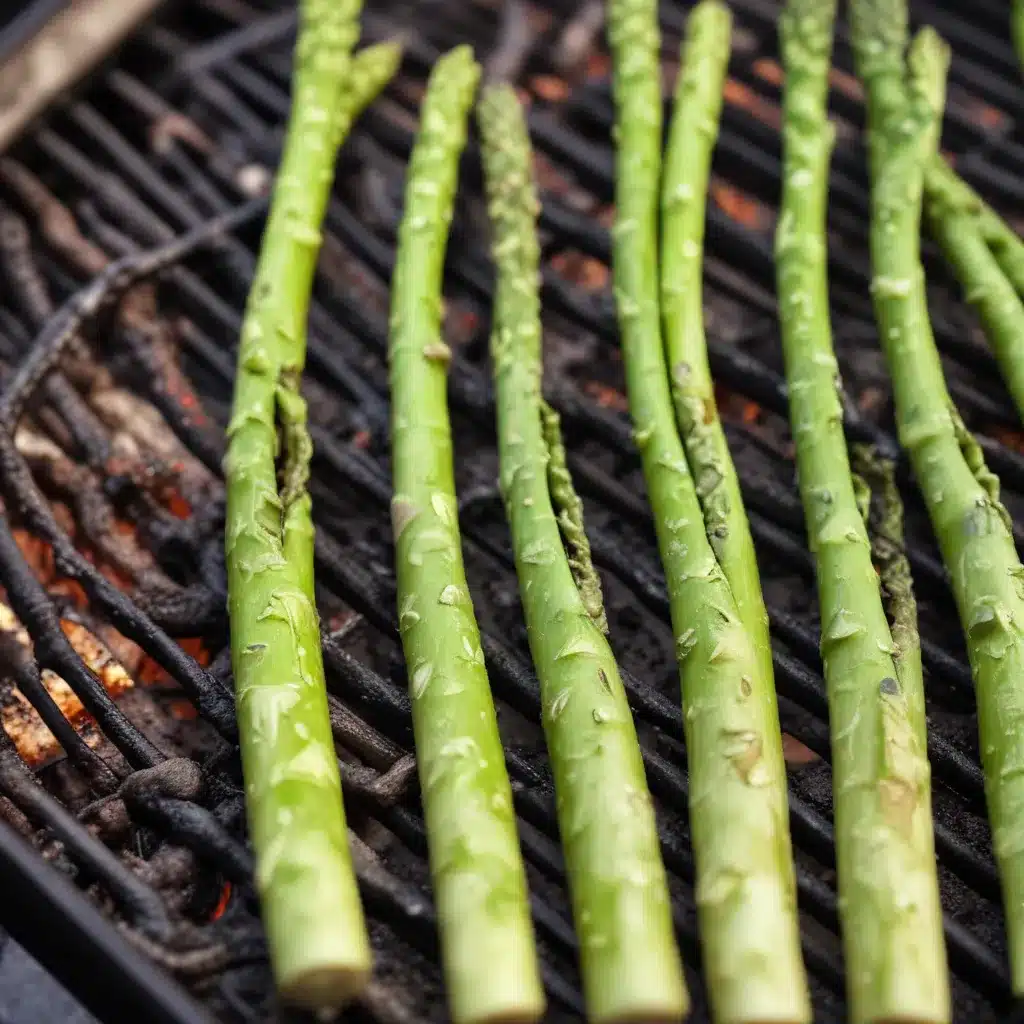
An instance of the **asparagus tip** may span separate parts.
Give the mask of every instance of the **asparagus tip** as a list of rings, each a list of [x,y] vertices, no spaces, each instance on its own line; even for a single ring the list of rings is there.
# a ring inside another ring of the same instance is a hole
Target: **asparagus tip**
[[[951,58],[951,48],[939,33],[929,26],[924,26],[914,37],[908,50],[907,59],[911,80],[918,82],[932,102],[931,106],[937,111],[944,105],[945,82]]]
[[[716,30],[723,26],[731,26],[732,18],[729,6],[721,0],[701,0],[691,11],[688,24],[693,27],[702,24],[705,20],[715,25]]]
[[[354,63],[371,62],[380,66],[381,73],[389,79],[397,70],[403,57],[406,41],[400,37],[394,37],[368,46],[357,53],[354,58]]]

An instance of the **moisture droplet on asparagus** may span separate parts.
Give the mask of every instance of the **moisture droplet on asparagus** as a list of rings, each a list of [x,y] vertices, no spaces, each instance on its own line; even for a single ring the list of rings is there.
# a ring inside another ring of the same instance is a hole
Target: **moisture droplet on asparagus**
[[[496,385],[501,484],[509,520],[531,651],[540,681],[544,729],[553,770],[559,823],[577,930],[588,1019],[597,1022],[681,1020],[687,1001],[655,820],[634,725],[613,653],[608,642],[599,580],[592,564],[582,519],[582,507],[567,470],[558,417],[541,399],[542,336],[538,287],[539,253],[530,145],[520,105],[511,86],[487,87],[479,105],[486,187],[498,276],[490,344]]]
[[[529,1022],[541,1018],[544,1008],[510,786],[476,621],[463,566],[447,401],[448,349],[441,335],[441,293],[444,258],[469,114],[480,73],[468,47],[459,47],[442,58],[432,72],[422,110],[421,127],[410,162],[392,293],[389,355],[392,403],[393,523],[401,636],[409,675],[416,749],[449,1001],[454,1024],[488,1021]]]

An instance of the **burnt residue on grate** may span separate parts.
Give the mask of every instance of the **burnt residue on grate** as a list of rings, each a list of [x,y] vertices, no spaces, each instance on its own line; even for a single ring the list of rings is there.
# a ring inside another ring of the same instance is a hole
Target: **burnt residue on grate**
[[[225,1022],[296,1020],[275,1007],[251,879],[227,658],[220,463],[241,314],[259,245],[259,203],[271,180],[287,109],[294,13],[271,0],[184,0],[138,33],[113,66],[0,161],[0,440],[0,584],[0,813],[116,922],[123,938],[176,978]],[[379,971],[358,1016],[389,1023],[445,1019],[393,592],[385,366],[387,301],[404,174],[427,70],[442,49],[469,40],[492,66],[514,74],[529,108],[540,187],[548,396],[561,415],[605,591],[611,630],[642,739],[698,1021],[703,1021],[679,690],[664,585],[625,406],[608,271],[612,167],[609,65],[599,30],[600,4],[566,0],[368,4],[366,35],[411,38],[401,75],[358,125],[342,154],[311,315],[306,389],[316,450],[313,472],[318,578],[332,716]],[[842,1021],[845,998],[836,909],[827,716],[810,558],[795,484],[774,303],[772,240],[780,167],[776,0],[733,0],[736,29],[707,227],[706,302],[713,368],[752,523],[773,630],[804,940],[818,1022]],[[553,1021],[581,1019],[575,948],[532,672],[499,494],[487,347],[491,279],[477,149],[469,144],[448,261],[446,331],[453,348],[450,388],[466,561],[507,749]],[[994,1021],[1011,1012],[1000,906],[985,814],[970,673],[944,571],[906,465],[900,467],[910,558],[920,603],[940,873],[957,1020]],[[969,22],[952,0],[912,3],[915,20],[934,24],[955,45],[943,142],[962,174],[1004,213],[1021,208],[1024,98],[1000,0],[975,0]],[[863,113],[845,36],[839,33],[832,105],[839,126],[830,205],[832,298],[851,437],[895,453],[888,386],[868,295]],[[1024,436],[976,324],[933,250],[926,248],[934,321],[952,393],[1002,479],[1010,512],[1024,515]],[[109,266],[137,267],[182,235],[196,243],[156,280],[119,281]],[[662,6],[666,77],[674,70],[686,4]],[[57,313],[69,296],[104,274],[87,317]],[[234,219],[227,234],[208,230],[220,215]]]

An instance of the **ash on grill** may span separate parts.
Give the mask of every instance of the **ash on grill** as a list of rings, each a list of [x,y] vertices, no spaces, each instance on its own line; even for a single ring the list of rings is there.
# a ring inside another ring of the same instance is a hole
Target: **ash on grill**
[[[0,813],[116,921],[123,937],[180,980],[223,1021],[278,1021],[251,880],[225,646],[221,457],[240,316],[258,245],[258,211],[244,202],[266,191],[281,143],[295,15],[268,0],[185,0],[137,34],[114,67],[0,161],[0,370],[5,380],[1,430],[0,615]],[[663,582],[626,417],[608,277],[611,170],[609,69],[594,2],[371,4],[364,19],[368,36],[412,38],[402,75],[359,124],[342,157],[311,317],[307,387],[316,451],[313,480],[319,588],[332,716],[379,970],[360,1014],[385,1023],[445,1019],[403,669],[395,621],[387,501],[386,303],[405,169],[426,71],[441,50],[464,40],[517,79],[528,102],[541,186],[549,395],[567,430],[572,472],[585,499],[595,561],[601,567],[611,629],[642,738],[698,1021],[703,1021],[678,684]],[[828,728],[809,555],[794,481],[773,296],[772,237],[780,170],[774,0],[732,0],[737,27],[708,218],[706,298],[714,371],[753,526],[772,623],[781,714],[786,738],[804,945],[818,1021],[843,1019],[843,981],[834,884]],[[580,1019],[578,976],[551,790],[507,535],[497,493],[492,394],[484,361],[491,289],[477,151],[470,145],[448,264],[446,325],[455,352],[450,377],[466,560],[502,720],[553,1021]],[[992,1021],[1011,1011],[996,874],[989,847],[969,670],[943,568],[906,466],[900,484],[908,510],[908,551],[920,599],[940,873],[957,1020]],[[955,46],[944,140],[965,177],[1004,213],[1020,207],[1024,97],[999,0],[974,0],[969,23],[952,0],[922,0],[911,8]],[[866,176],[859,132],[864,118],[845,36],[839,35],[832,102],[839,126],[830,200],[832,298],[852,436],[893,452],[888,389],[868,295]],[[951,390],[1003,482],[1011,513],[1024,516],[1024,436],[977,328],[931,250],[932,310]],[[237,210],[235,227],[80,323],[54,319],[59,304],[121,256],[131,260]],[[664,7],[664,67],[672,72],[685,9]],[[38,330],[52,354],[65,341],[57,369],[40,382],[18,365],[45,366]],[[117,979],[108,975],[88,992],[96,1006]]]

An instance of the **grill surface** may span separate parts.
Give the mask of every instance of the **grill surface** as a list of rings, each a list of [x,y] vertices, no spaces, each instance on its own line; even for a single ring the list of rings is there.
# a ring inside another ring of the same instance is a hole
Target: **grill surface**
[[[37,665],[63,677],[99,723],[89,724],[66,692],[54,691],[78,733],[53,709],[9,622],[0,622],[5,685],[0,690],[0,814],[116,922],[123,940],[182,982],[221,1021],[300,1020],[275,1008],[251,884],[237,752],[216,730],[229,730],[220,463],[240,317],[258,243],[259,217],[252,216],[227,240],[182,262],[94,325],[30,399],[15,445],[0,433],[0,485],[17,544],[0,528],[0,582],[34,642]],[[424,3],[368,3],[365,36],[412,38],[401,76],[359,124],[341,158],[312,317],[306,386],[317,451],[312,482],[326,659],[360,875],[379,963],[375,986],[356,1016],[386,1022],[445,1019],[393,599],[385,363],[387,296],[405,169],[427,70],[440,51],[462,40],[517,79],[528,102],[542,194],[547,387],[564,423],[618,652],[642,739],[698,1022],[707,1020],[700,980],[681,717],[664,585],[625,409],[608,270],[611,174],[609,65],[590,3]],[[151,248],[264,190],[280,149],[295,14],[270,0],[183,0],[133,38],[114,66],[34,131],[0,167],[0,368],[9,376],[56,305],[114,256]],[[752,522],[773,629],[806,955],[818,1022],[843,1020],[843,978],[836,912],[827,712],[818,656],[813,573],[794,481],[773,296],[772,234],[779,182],[779,81],[772,0],[732,0],[737,26],[707,223],[706,302],[714,371]],[[469,146],[448,265],[446,326],[455,351],[450,382],[466,560],[505,736],[553,1021],[581,1019],[573,937],[532,675],[499,495],[486,343],[491,284],[477,150]],[[985,819],[969,670],[944,572],[920,502],[903,466],[910,558],[921,608],[939,865],[957,1021],[990,1022],[1011,1013],[997,882]],[[943,140],[964,176],[1005,214],[1021,209],[1024,95],[1000,0],[973,0],[969,20],[952,0],[912,3],[914,21],[931,23],[955,45]],[[839,31],[832,101],[839,137],[832,168],[830,261],[836,341],[848,396],[850,436],[894,451],[888,383],[868,300],[863,114],[844,28]],[[983,444],[1017,522],[1024,513],[1024,436],[980,334],[934,251],[926,247],[934,322],[953,396]],[[111,986],[137,967],[99,958],[84,972],[73,931],[37,928],[27,913],[17,934],[104,1016],[111,1014]],[[129,669],[115,705],[96,681],[113,669],[82,643],[89,630]],[[662,5],[665,83],[673,77],[686,5]],[[19,692],[41,711],[69,758],[34,723]],[[0,867],[17,875],[5,843],[0,843]]]

